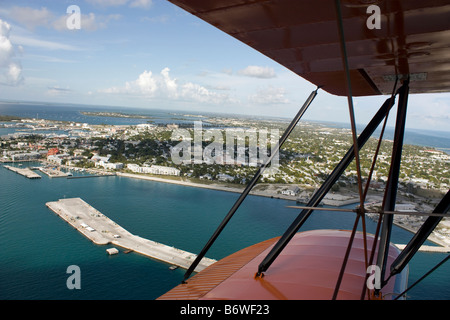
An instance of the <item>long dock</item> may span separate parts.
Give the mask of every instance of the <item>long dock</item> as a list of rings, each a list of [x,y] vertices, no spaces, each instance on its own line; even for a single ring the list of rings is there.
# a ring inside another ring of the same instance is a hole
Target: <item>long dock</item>
[[[450,247],[435,246],[423,245],[419,248],[420,253],[421,252],[425,252],[444,253],[450,253]],[[395,245],[398,249],[402,250],[407,246],[404,244],[395,244]]]
[[[40,179],[41,177],[40,175],[32,171],[31,169],[27,168],[19,168],[6,165],[3,166],[13,172],[14,172],[26,177],[30,179]]]
[[[173,265],[186,269],[190,266],[195,259],[196,255],[179,249],[134,235],[129,232],[90,205],[80,198],[70,198],[68,199],[63,199],[53,202],[47,202],[46,206],[75,228],[94,243],[100,245],[112,244]],[[197,267],[194,271],[198,272],[217,261],[209,258],[203,258]]]

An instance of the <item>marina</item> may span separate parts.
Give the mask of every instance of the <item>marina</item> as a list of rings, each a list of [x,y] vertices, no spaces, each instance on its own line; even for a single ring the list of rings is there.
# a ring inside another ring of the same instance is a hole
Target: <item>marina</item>
[[[71,198],[69,199],[62,199],[52,202],[47,202],[46,206],[71,225],[94,243],[98,245],[106,245],[110,244],[139,253],[148,257],[162,261],[172,265],[187,269],[196,258],[195,254],[140,237],[132,234],[91,206],[80,198]],[[205,257],[194,271],[198,272],[217,261]],[[116,250],[108,250],[109,255],[113,253],[117,254]]]
[[[45,174],[51,178],[60,178],[67,177],[70,176],[66,173],[62,171],[55,168],[45,167],[37,167],[37,169]]]

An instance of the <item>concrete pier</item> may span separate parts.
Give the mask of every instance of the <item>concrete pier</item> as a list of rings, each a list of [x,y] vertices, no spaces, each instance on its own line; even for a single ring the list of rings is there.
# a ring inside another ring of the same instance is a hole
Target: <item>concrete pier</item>
[[[38,179],[42,177],[28,168],[19,168],[6,165],[3,166],[8,169],[10,169],[9,170],[17,173],[30,179]]]
[[[420,253],[421,252],[425,252],[444,253],[450,253],[450,247],[435,246],[423,245],[419,248]],[[395,244],[395,245],[398,249],[402,250],[407,246],[404,244]]]
[[[46,206],[96,244],[101,245],[112,244],[170,264],[174,265],[187,269],[192,263],[197,255],[179,249],[146,239],[132,234],[91,206],[80,198],[70,198],[46,203]],[[203,258],[195,270],[196,273],[217,261],[209,258]]]

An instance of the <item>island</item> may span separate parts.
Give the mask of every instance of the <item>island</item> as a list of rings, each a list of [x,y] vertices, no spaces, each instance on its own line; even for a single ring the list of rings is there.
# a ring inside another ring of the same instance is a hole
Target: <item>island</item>
[[[153,117],[150,116],[135,114],[131,114],[119,112],[107,112],[99,111],[101,112],[95,111],[97,112],[80,111],[81,114],[88,116],[93,116],[108,117],[127,118],[145,119],[149,119]]]

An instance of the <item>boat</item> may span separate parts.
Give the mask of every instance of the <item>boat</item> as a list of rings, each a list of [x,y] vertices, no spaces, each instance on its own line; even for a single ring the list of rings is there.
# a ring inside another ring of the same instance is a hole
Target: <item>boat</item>
[[[403,250],[399,251],[390,241],[395,211],[409,93],[437,93],[450,91],[450,45],[450,3],[446,0],[420,1],[382,0],[325,0],[321,1],[275,0],[227,0],[168,0],[174,4],[212,25],[280,64],[318,87],[308,97],[280,139],[276,149],[266,163],[260,167],[186,272],[180,284],[157,299],[164,300],[207,300],[211,299],[254,300],[351,300],[355,299],[380,300],[405,299],[407,290],[408,263],[440,221],[448,213],[450,205],[450,192],[446,193],[433,212],[418,213],[427,218]],[[320,90],[347,98],[353,143],[336,167],[304,206],[296,206],[300,213],[282,235],[250,246],[222,259],[193,276],[193,270],[222,232],[279,149],[312,103]],[[390,170],[384,193],[381,209],[375,213],[378,217],[375,234],[368,234],[365,229],[365,219],[369,211],[364,203],[377,158],[378,148],[373,157],[372,167],[364,185],[361,170],[360,151],[377,128],[381,126],[380,143],[382,139],[388,116],[395,105],[397,109]],[[359,195],[358,202],[351,211],[356,218],[352,230],[321,230],[303,231],[302,226],[314,212],[322,209],[318,206],[353,160],[356,164]],[[358,136],[356,129],[352,97],[380,96],[388,97]],[[357,225],[362,225],[362,231],[357,231]]]

